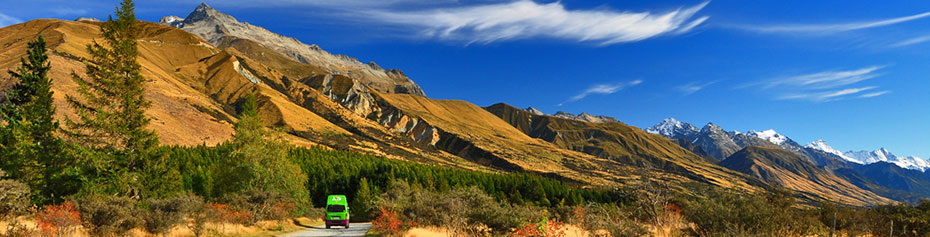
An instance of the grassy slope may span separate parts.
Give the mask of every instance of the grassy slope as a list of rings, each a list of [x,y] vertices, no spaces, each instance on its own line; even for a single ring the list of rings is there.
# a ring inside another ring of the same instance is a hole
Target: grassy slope
[[[140,22],[141,32],[139,43],[139,61],[142,66],[142,74],[146,79],[146,97],[153,102],[153,107],[146,113],[153,119],[150,127],[158,132],[163,143],[170,144],[192,145],[205,143],[213,144],[227,140],[232,133],[231,121],[235,119],[234,103],[250,92],[258,93],[263,103],[261,113],[269,123],[283,125],[296,130],[320,130],[335,133],[346,133],[344,129],[334,125],[314,113],[288,102],[286,97],[264,84],[257,85],[250,82],[233,68],[233,63],[237,59],[231,53],[216,48],[193,35],[177,29],[148,22]],[[100,39],[98,23],[51,20],[35,20],[0,29],[0,45],[6,45],[0,51],[0,69],[11,69],[18,66],[18,58],[24,54],[25,43],[39,34],[44,35],[49,43],[52,67],[51,77],[53,78],[56,104],[62,117],[73,113],[65,102],[65,95],[76,95],[77,86],[70,78],[70,72],[74,71],[82,76],[83,66],[79,59],[88,57],[85,48],[95,38]],[[9,86],[14,82],[6,80],[0,85]]]
[[[526,135],[549,142],[559,147],[586,153],[636,167],[651,167],[658,168],[664,171],[677,173],[686,177],[724,187],[746,188],[752,184],[758,186],[765,186],[758,181],[735,172],[716,165],[676,144],[675,142],[661,136],[647,133],[638,128],[632,127],[619,122],[597,123],[591,123],[547,116],[538,116],[506,104],[500,103],[485,108],[486,110],[507,122]]]
[[[774,183],[799,192],[808,199],[814,199],[818,197],[833,201],[860,206],[888,203],[892,201],[869,191],[864,190],[817,167],[791,152],[780,149],[756,147],[748,147],[739,151],[720,163],[722,166],[745,173],[769,182]]]

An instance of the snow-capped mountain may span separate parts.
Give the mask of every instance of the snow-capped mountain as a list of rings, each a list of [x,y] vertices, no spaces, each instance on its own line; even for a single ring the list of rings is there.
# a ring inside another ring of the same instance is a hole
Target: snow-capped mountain
[[[778,133],[771,129],[760,131],[751,130],[745,133],[737,131],[727,131],[713,123],[709,123],[699,130],[689,123],[680,121],[673,118],[669,118],[656,125],[645,130],[648,132],[658,134],[675,139],[683,139],[696,145],[709,155],[719,160],[723,160],[741,149],[751,146],[762,147],[779,147],[797,155],[819,166],[832,169],[845,167],[848,159],[838,156],[843,152],[823,152],[817,149],[803,146],[786,136]]]
[[[835,155],[849,162],[860,164],[864,164],[864,162],[860,160],[847,156],[842,152],[833,148],[827,144],[824,140],[816,140],[805,146],[807,148],[815,149],[831,154]]]
[[[927,171],[930,167],[930,161],[916,156],[908,156],[906,157],[898,157],[897,161],[893,161],[892,163],[904,168],[916,170]]]
[[[930,161],[914,156],[898,157],[885,148],[873,151],[849,151],[844,153],[844,155],[865,164],[869,164],[879,162],[886,162],[898,165],[899,167],[916,170],[925,171],[930,168]]]
[[[759,132],[751,129],[747,134],[766,140],[772,143],[780,146],[786,143],[789,139],[785,136],[778,133],[775,130],[771,129],[770,129]]]
[[[873,151],[853,151],[841,152],[831,147],[824,140],[817,140],[805,146],[806,147],[819,150],[828,153],[836,155],[850,162],[860,164],[870,164],[878,162],[884,162],[891,163],[903,168],[924,171],[930,169],[930,161],[916,156],[912,156],[900,157],[895,155],[885,148]]]
[[[881,148],[881,149],[873,151],[867,151],[863,150],[859,151],[848,151],[843,154],[847,156],[866,164],[869,164],[881,161],[897,160],[897,157],[885,148]]]
[[[655,134],[659,134],[668,137],[676,137],[678,136],[689,137],[701,131],[698,128],[689,123],[682,122],[674,118],[667,118],[661,122],[647,129],[644,131]]]

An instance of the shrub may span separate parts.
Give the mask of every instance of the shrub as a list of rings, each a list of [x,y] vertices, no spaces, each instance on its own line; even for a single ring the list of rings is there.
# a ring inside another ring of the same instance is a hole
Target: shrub
[[[29,229],[24,225],[19,222],[18,216],[25,214],[28,212],[30,204],[29,193],[30,195],[30,188],[25,184],[12,180],[0,179],[0,221],[8,221],[6,233],[10,236],[27,236],[31,235]],[[0,178],[3,178],[5,175],[1,169],[0,172]]]
[[[252,220],[253,215],[249,213],[236,210],[232,208],[227,204],[215,203],[209,203],[208,206],[208,211],[213,218],[214,219],[222,223],[243,224],[250,224],[250,220]]]
[[[223,199],[234,209],[242,213],[247,214],[246,224],[252,225],[261,220],[283,220],[294,215],[296,210],[296,205],[288,196],[280,195],[276,193],[258,190],[251,190],[243,193],[228,195]]]
[[[521,228],[514,230],[514,236],[518,236],[522,237],[526,236],[551,237],[561,237],[565,236],[565,229],[562,222],[560,222],[553,220],[544,219],[538,223],[528,222],[524,223]]]
[[[182,218],[186,216],[189,220],[187,223],[187,227],[192,231],[195,236],[204,236],[206,229],[206,223],[215,220],[209,211],[208,204],[204,203],[203,198],[192,194],[188,194],[175,198],[181,207],[182,213]]]
[[[136,211],[134,207],[134,201],[126,197],[104,196],[90,196],[76,201],[81,216],[83,221],[83,226],[89,230],[93,235],[124,235],[131,229],[139,226],[142,221],[133,215]]]
[[[375,215],[379,218],[389,215],[385,211],[396,214],[400,221],[411,225],[438,226],[448,228],[453,235],[487,235],[489,231],[499,235],[511,232],[514,228],[520,228],[521,223],[533,220],[548,219],[547,211],[543,208],[534,206],[514,205],[499,202],[476,187],[462,188],[444,192],[429,192],[415,186],[411,187],[404,181],[394,181],[388,191],[381,195],[380,208]],[[411,227],[400,225],[401,229]]]
[[[402,222],[400,220],[394,212],[390,211],[384,207],[379,208],[379,214],[376,219],[372,223],[372,227],[379,233],[386,236],[393,236],[399,234],[402,226]]]
[[[756,195],[742,195],[725,191],[716,191],[708,189],[708,196],[687,202],[682,212],[688,221],[694,223],[695,227],[689,230],[695,235],[714,236],[724,235],[729,236],[781,236],[798,235],[803,236],[813,234],[819,231],[820,223],[817,219],[817,215],[813,213],[808,213],[793,207],[794,199],[789,191],[778,189]]]
[[[81,218],[79,213],[72,202],[68,201],[58,205],[48,205],[38,212],[35,217],[38,229],[44,236],[68,236],[74,231],[74,227],[81,224]]]
[[[163,234],[168,232],[172,228],[182,222],[184,217],[192,214],[198,206],[202,207],[203,203],[200,197],[189,195],[182,196],[168,199],[149,199],[144,202],[146,209],[142,216],[144,223],[143,227],[149,232],[155,234]]]
[[[4,180],[0,180],[0,220],[4,220],[18,216],[26,213],[30,205],[30,201],[29,197],[30,191],[29,187],[25,184],[12,180],[2,179]],[[0,177],[4,176],[3,175],[2,171],[0,171]]]
[[[641,236],[647,234],[648,230],[643,226],[637,223],[633,218],[634,212],[613,204],[604,204],[590,203],[574,213],[581,216],[574,217],[582,228],[593,234],[599,233],[599,231],[604,230],[612,236]]]

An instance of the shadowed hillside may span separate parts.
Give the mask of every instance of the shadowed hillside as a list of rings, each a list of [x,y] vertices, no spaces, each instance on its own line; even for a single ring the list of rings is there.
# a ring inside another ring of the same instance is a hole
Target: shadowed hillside
[[[812,200],[823,198],[828,200],[857,205],[863,205],[891,203],[892,201],[869,191],[864,190],[846,181],[828,173],[800,157],[788,151],[776,148],[748,147],[735,153],[728,158],[720,162],[719,164],[730,169],[745,173],[771,183],[777,184],[799,192],[805,199]]]

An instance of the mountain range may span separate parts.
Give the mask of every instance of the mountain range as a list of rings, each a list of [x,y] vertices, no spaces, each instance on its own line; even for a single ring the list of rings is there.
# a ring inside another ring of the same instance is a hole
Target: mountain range
[[[919,158],[898,157],[886,152],[862,154],[835,153],[826,143],[804,146],[772,130],[741,132],[727,131],[711,123],[699,128],[670,118],[645,131],[606,116],[560,112],[548,115],[535,108],[520,109],[504,103],[481,107],[465,101],[432,99],[410,78],[399,69],[384,69],[374,62],[363,63],[354,57],[330,53],[317,46],[241,21],[202,3],[185,17],[165,16],[157,23],[139,21],[139,62],[146,80],[146,98],[153,102],[146,114],[153,119],[150,128],[158,133],[163,145],[214,145],[230,139],[239,113],[237,109],[247,95],[252,94],[258,98],[258,113],[266,124],[283,132],[287,141],[300,146],[318,146],[434,165],[490,172],[527,172],[557,179],[578,186],[614,187],[637,182],[643,179],[662,180],[686,192],[695,185],[711,185],[743,192],[754,192],[780,185],[795,190],[807,202],[829,200],[849,205],[864,206],[911,200],[930,196],[930,176],[911,177],[923,173],[916,170],[881,166],[887,162],[924,167]],[[77,95],[78,85],[69,79],[72,72],[83,74],[87,44],[100,37],[99,21],[73,21],[42,19],[0,28],[0,70],[15,68],[25,53],[26,42],[40,34],[47,39],[58,117],[63,119],[76,113],[65,102],[65,95]],[[0,88],[7,88],[15,82],[3,77]]]
[[[781,183],[785,186],[796,185],[797,182],[779,182],[785,179],[784,175],[773,175],[772,170],[783,170],[792,171],[796,174],[806,174],[807,178],[793,180],[823,180],[823,178],[814,179],[809,177],[821,176],[820,171],[855,185],[863,189],[873,191],[887,197],[902,201],[914,201],[927,197],[930,193],[923,189],[922,185],[930,185],[926,179],[930,174],[923,172],[930,167],[930,162],[916,156],[899,157],[884,148],[873,151],[852,151],[842,152],[833,148],[823,140],[817,140],[803,146],[786,136],[772,130],[740,132],[736,131],[726,131],[713,123],[709,123],[700,129],[691,124],[672,118],[668,118],[653,126],[644,130],[647,132],[686,141],[682,146],[697,153],[704,151],[724,166],[770,182]],[[798,165],[795,157],[801,159],[819,170],[812,173],[810,167]],[[773,169],[773,164],[777,164],[780,169]]]

